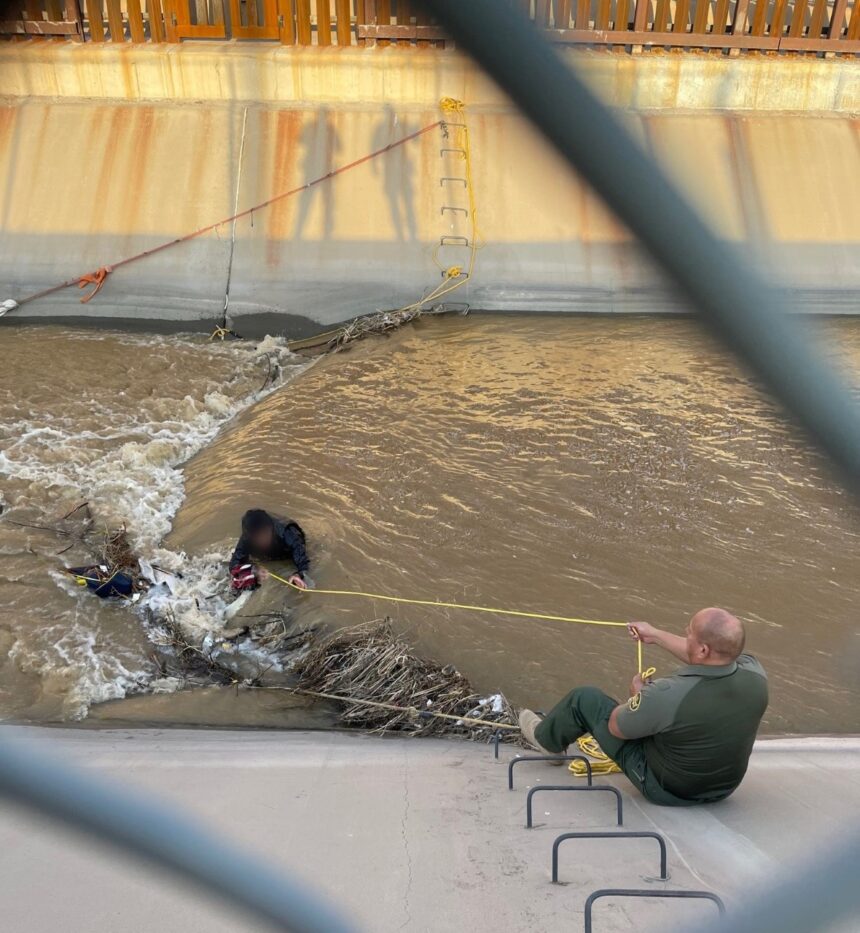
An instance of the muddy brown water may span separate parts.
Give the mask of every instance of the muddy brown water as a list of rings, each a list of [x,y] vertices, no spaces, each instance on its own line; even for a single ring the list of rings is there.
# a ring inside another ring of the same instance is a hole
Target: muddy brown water
[[[820,458],[731,359],[704,338],[694,322],[680,319],[478,316],[430,320],[320,362],[243,412],[187,463],[181,475],[185,496],[162,550],[187,556],[206,588],[220,575],[244,509],[261,505],[299,519],[311,540],[312,573],[318,585],[610,620],[645,619],[680,632],[690,614],[705,605],[724,605],[747,620],[749,649],[761,657],[771,676],[772,700],[764,728],[770,732],[858,732],[858,713],[858,515]],[[269,580],[256,601],[291,605],[298,620],[338,626],[389,615],[420,651],[456,665],[484,692],[502,691],[514,702],[545,708],[572,686],[589,681],[623,697],[635,666],[635,647],[620,630],[319,595],[300,597]],[[85,629],[97,617],[99,636],[76,663],[108,665],[102,680],[112,683],[110,663],[125,657],[124,670],[145,672],[146,640],[132,616],[60,588],[54,578],[25,579],[26,551],[9,554],[13,532],[0,524],[5,672],[15,676],[29,640],[49,642],[74,623]],[[91,706],[90,718],[277,725],[289,719],[277,702],[231,699],[222,692],[150,696],[144,676],[117,686],[113,696],[136,693],[135,699]],[[248,349],[218,349],[136,336],[138,351],[167,365],[159,392],[203,400],[221,378],[247,378],[250,384],[222,392],[229,406],[248,396],[258,363]],[[51,409],[44,384],[79,363],[57,346],[53,371],[32,379],[21,369],[5,386],[3,406],[29,406],[29,424]],[[860,359],[860,321],[840,320],[817,325],[834,360],[854,379]],[[43,664],[19,673],[34,692],[48,675],[62,695],[63,655],[42,652]],[[75,705],[18,704],[5,691],[2,713],[27,718],[68,715]],[[192,350],[208,359],[204,383],[184,385],[173,355]],[[130,418],[147,396],[128,379],[129,405],[115,416]],[[141,479],[141,494],[154,495],[172,476]],[[646,661],[667,672],[675,662],[650,648]],[[89,355],[110,351],[95,335],[81,335]],[[88,385],[118,378],[89,366]],[[25,494],[13,482],[6,501],[40,491],[37,480]],[[86,475],[88,446],[81,443],[78,477]]]

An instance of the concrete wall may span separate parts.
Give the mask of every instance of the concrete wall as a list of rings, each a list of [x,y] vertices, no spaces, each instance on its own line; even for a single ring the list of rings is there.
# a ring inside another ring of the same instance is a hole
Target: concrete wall
[[[456,53],[393,49],[303,49],[225,44],[188,44],[168,48],[11,44],[0,51],[0,299],[19,297],[171,239],[310,180],[439,119],[438,100],[445,94],[463,99],[469,107],[477,205],[482,241],[474,278],[450,298],[487,310],[584,311],[660,311],[679,307],[631,238],[466,59]],[[739,243],[810,312],[856,312],[860,280],[860,63],[842,60],[580,53],[579,59],[598,88],[727,238]],[[299,335],[368,311],[410,303],[441,281],[433,252],[443,234],[470,234],[469,220],[441,208],[467,204],[462,187],[439,184],[442,177],[464,174],[437,129],[371,162],[217,231],[116,271],[93,302],[83,306],[72,288],[13,311],[14,316],[101,316],[205,323],[220,316],[229,274],[231,318],[239,331],[263,327]],[[444,266],[466,262],[465,250],[446,247],[436,257]]]

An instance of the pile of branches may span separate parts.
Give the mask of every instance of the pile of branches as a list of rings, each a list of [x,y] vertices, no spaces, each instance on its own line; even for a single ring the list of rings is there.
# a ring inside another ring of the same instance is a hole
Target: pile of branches
[[[340,720],[343,725],[379,733],[396,732],[419,736],[454,735],[489,742],[495,730],[492,725],[479,725],[433,715],[439,714],[485,720],[491,723],[517,723],[514,711],[502,695],[481,699],[466,678],[451,665],[443,665],[416,656],[407,644],[392,632],[389,619],[340,630],[314,646],[293,670],[298,676],[298,691],[342,698]],[[500,729],[504,741],[519,742],[519,732]]]
[[[151,657],[161,676],[181,679],[187,685],[226,685],[235,683],[238,679],[230,668],[220,663],[213,652],[190,640],[171,611],[167,610],[156,617],[149,611],[150,639],[155,645],[157,650]]]

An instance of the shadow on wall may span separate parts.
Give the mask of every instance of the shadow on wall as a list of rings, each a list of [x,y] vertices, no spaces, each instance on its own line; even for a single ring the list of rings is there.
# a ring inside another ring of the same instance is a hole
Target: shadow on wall
[[[324,107],[319,109],[314,120],[304,124],[298,143],[303,153],[300,176],[306,182],[314,179],[339,167],[338,158],[341,148],[341,141],[329,109]],[[322,200],[323,220],[322,237],[326,240],[331,238],[334,221],[334,186],[328,182],[305,190],[301,196],[292,239],[301,239],[314,201],[318,196]]]
[[[374,160],[372,164],[374,175],[381,175],[395,233],[397,240],[414,242],[417,237],[414,203],[414,170],[413,161],[409,154],[399,149],[394,158],[385,158]],[[382,118],[373,135],[372,148],[375,151],[416,131],[419,127],[401,119],[390,105],[386,104],[383,108]]]
[[[414,242],[418,238],[415,209],[415,187],[413,158],[403,150],[394,150],[391,154],[372,160],[370,166],[374,176],[381,179],[396,240],[403,242]],[[298,141],[302,152],[300,177],[306,182],[338,168],[341,162],[342,142],[336,128],[332,113],[328,108],[321,108],[312,121],[305,123]],[[315,199],[322,199],[322,239],[330,240],[333,232],[335,211],[333,184],[321,184],[302,192],[297,212],[292,236],[295,241],[303,237]],[[375,152],[413,132],[419,127],[399,116],[391,105],[386,103],[379,123],[373,133],[370,149]]]

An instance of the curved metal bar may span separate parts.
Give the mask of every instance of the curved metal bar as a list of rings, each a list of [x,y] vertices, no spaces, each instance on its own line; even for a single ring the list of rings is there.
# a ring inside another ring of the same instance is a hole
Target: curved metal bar
[[[717,906],[721,916],[725,915],[725,906],[721,898],[711,892],[699,891],[660,891],[636,889],[601,889],[590,894],[585,903],[585,912],[584,929],[585,933],[592,933],[592,910],[593,904],[597,899],[610,896],[621,897],[685,898],[690,899],[706,899],[714,902]]]
[[[526,801],[527,819],[526,828],[533,828],[533,809],[532,798],[537,792],[550,791],[561,791],[584,792],[597,791],[610,792],[616,796],[616,807],[617,825],[623,825],[622,797],[617,788],[607,785],[589,785],[585,786],[563,785],[534,786],[528,792]]]
[[[652,831],[624,831],[618,832],[599,831],[567,832],[554,839],[552,851],[552,883],[558,883],[558,873],[559,847],[562,842],[569,839],[595,838],[602,839],[635,838],[652,838],[658,841],[660,853],[660,880],[668,880],[667,865],[667,849],[665,840],[659,833]]]
[[[170,870],[281,929],[305,933],[348,933],[354,929],[337,911],[309,892],[306,883],[295,881],[194,823],[181,813],[89,775],[8,739],[0,739],[0,793],[40,814],[47,814],[63,823],[162,868]]]
[[[534,761],[568,761],[579,760],[584,762],[586,766],[587,785],[593,785],[593,779],[592,766],[590,761],[586,756],[577,754],[573,755],[558,756],[554,755],[540,755],[518,756],[511,760],[508,766],[508,789],[513,791],[513,768],[518,763]]]

